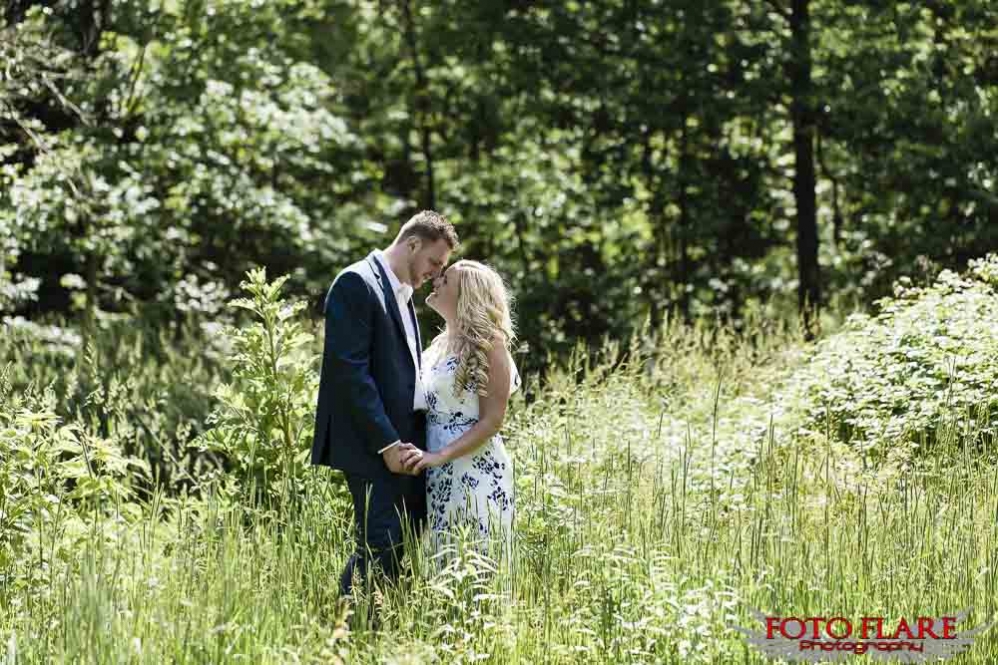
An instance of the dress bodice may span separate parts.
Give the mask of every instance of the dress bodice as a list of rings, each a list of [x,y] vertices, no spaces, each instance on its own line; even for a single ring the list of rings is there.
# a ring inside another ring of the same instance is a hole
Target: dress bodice
[[[435,353],[431,350],[427,355],[427,361],[424,365],[422,380],[427,397],[428,419],[431,423],[438,424],[460,420],[469,421],[471,425],[479,419],[479,398],[472,384],[456,394],[455,388],[456,372],[460,361],[456,354],[447,354]],[[521,381],[517,370],[510,357],[511,379],[510,390],[511,394],[519,388]]]

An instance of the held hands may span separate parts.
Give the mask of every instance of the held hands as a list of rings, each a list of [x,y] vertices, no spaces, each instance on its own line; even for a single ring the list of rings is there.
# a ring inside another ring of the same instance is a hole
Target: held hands
[[[423,451],[415,446],[403,453],[403,463],[410,471],[413,475],[417,475],[430,467],[436,467],[444,464],[450,460],[441,452],[436,452]]]
[[[384,462],[388,468],[393,474],[406,475],[417,475],[417,473],[405,463],[405,460],[410,458],[413,451],[421,452],[417,447],[410,443],[403,442],[383,452],[382,455]]]
[[[387,467],[393,473],[401,475],[420,475],[426,468],[442,465],[448,461],[443,455],[422,450],[410,443],[404,442],[384,452],[382,456]]]

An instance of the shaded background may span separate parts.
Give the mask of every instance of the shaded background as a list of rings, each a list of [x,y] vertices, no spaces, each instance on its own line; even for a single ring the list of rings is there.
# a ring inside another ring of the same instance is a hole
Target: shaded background
[[[808,302],[833,315],[866,305],[885,294],[900,273],[927,278],[997,248],[998,7],[988,0],[860,2],[842,0],[530,2],[82,0],[70,2],[6,1],[2,28],[0,90],[2,302],[8,316],[67,315],[80,320],[85,339],[95,311],[131,312],[158,326],[174,325],[188,315],[213,317],[253,265],[292,275],[291,292],[308,299],[316,316],[332,276],[375,246],[386,246],[402,222],[421,207],[439,209],[459,227],[464,256],[487,259],[506,275],[518,299],[519,327],[535,364],[606,335],[620,338],[668,316],[720,318],[737,326],[752,314],[801,315],[808,334],[819,329]]]

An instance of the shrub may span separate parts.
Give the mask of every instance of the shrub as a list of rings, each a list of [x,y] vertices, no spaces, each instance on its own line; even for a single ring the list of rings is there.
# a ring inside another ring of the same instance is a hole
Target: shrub
[[[95,321],[99,334],[90,336],[85,353],[76,327],[56,318],[44,324],[15,317],[0,321],[0,365],[10,363],[9,380],[15,393],[27,390],[32,384],[53,390],[55,414],[67,422],[74,421],[103,437],[114,433],[126,454],[139,456],[149,464],[153,476],[168,488],[191,485],[204,461],[186,447],[189,440],[204,430],[206,419],[214,407],[213,388],[227,376],[221,362],[224,342],[207,323],[199,327],[192,316],[185,317],[176,328],[160,324],[145,311],[137,309],[127,314],[97,311]]]
[[[312,334],[306,332],[297,315],[306,307],[303,302],[289,303],[280,297],[286,276],[267,283],[265,268],[248,271],[248,279],[241,284],[250,297],[233,300],[229,306],[249,311],[255,320],[251,325],[241,328],[229,326],[225,331],[231,350],[228,360],[233,372],[232,381],[221,385],[215,393],[220,405],[208,421],[215,425],[192,443],[197,449],[221,452],[240,491],[247,492],[254,499],[284,500],[297,494],[304,480],[313,428],[314,402],[318,386],[318,375],[312,365]]]
[[[852,315],[841,333],[819,342],[811,363],[796,376],[794,389],[807,400],[806,427],[822,432],[829,423],[835,428],[832,433],[874,462],[885,458],[888,445],[900,444],[916,449],[954,441],[981,446],[995,437],[998,403],[998,254],[971,263],[965,276],[944,270],[933,284],[917,289],[903,278],[895,287],[895,296],[878,301],[879,315]]]

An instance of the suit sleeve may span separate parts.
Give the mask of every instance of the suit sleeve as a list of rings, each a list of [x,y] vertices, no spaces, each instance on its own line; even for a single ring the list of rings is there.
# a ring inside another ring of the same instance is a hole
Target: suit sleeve
[[[332,379],[342,386],[340,393],[346,402],[356,425],[364,437],[366,448],[373,454],[400,438],[387,416],[378,388],[369,372],[370,352],[372,333],[373,299],[366,284],[361,276],[348,272],[340,275],[331,288],[326,303],[324,356],[331,362]]]

